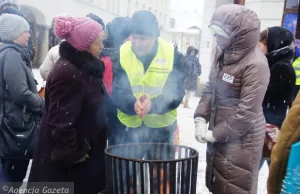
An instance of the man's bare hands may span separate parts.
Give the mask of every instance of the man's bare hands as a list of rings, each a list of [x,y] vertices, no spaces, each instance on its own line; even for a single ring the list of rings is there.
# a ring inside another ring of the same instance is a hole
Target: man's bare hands
[[[144,118],[142,117],[143,113],[143,105],[140,100],[141,99],[137,99],[136,103],[135,104],[134,109],[137,115],[141,118]]]
[[[152,106],[152,104],[151,100],[148,95],[145,94],[142,96],[136,101],[135,106],[135,111],[137,114],[141,119],[145,117],[149,112]]]

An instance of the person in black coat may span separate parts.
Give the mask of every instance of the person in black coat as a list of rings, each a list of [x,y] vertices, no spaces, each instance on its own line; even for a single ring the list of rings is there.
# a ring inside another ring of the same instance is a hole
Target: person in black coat
[[[105,48],[101,51],[100,58],[104,62],[105,66],[105,70],[103,80],[107,90],[109,96],[107,96],[107,103],[108,127],[107,136],[108,142],[108,146],[118,145],[123,143],[124,139],[124,130],[122,125],[117,117],[117,108],[112,98],[112,94],[113,72],[113,65],[112,58],[116,56],[115,54],[119,49],[122,44],[130,37],[130,33],[129,26],[130,19],[125,17],[117,17],[107,24],[107,30],[108,34],[107,38],[102,42],[105,43]]]
[[[29,25],[25,19],[19,16],[10,14],[2,14],[0,17],[0,37],[3,43],[0,46],[1,74],[0,78],[1,86],[1,109],[0,120],[15,134],[26,131],[27,134],[32,128],[34,132],[29,134],[36,134],[38,129],[41,115],[44,104],[44,100],[38,95],[33,73],[32,74],[30,55],[28,47],[28,42],[30,37],[29,30]],[[14,154],[8,152],[7,150],[12,150],[12,145],[17,142],[16,138],[6,139],[9,137],[4,135],[4,125],[1,125],[1,133],[0,152],[2,167],[0,175],[0,181],[15,182],[22,182],[25,177],[29,160],[32,156],[33,149],[28,151],[24,151],[24,154],[20,154],[20,156],[16,156],[16,150],[14,150]],[[19,144],[18,153],[23,148]],[[26,144],[24,149],[28,149]],[[25,142],[27,138],[22,140]],[[7,141],[11,141],[7,145]]]
[[[261,32],[259,46],[266,55],[269,65],[271,75],[270,80],[266,94],[263,103],[263,110],[266,121],[268,124],[272,124],[277,126],[280,128],[286,116],[288,108],[291,106],[292,100],[292,95],[296,79],[295,72],[292,66],[294,55],[294,38],[292,33],[288,30],[282,27],[275,26]],[[262,160],[261,167],[263,164],[264,160]]]
[[[186,56],[184,58],[184,64],[185,80],[184,85],[185,89],[185,93],[184,108],[189,108],[188,104],[191,94],[191,92],[196,90],[198,85],[197,82],[198,78],[201,74],[201,66],[199,62],[199,60],[197,56],[199,51],[198,50],[197,48],[193,46],[189,46],[187,50]]]
[[[104,151],[106,147],[106,141],[107,119],[105,107],[105,97],[106,91],[102,80],[104,69],[104,64],[99,58],[100,51],[103,47],[102,40],[102,27],[96,22],[89,18],[85,17],[76,18],[71,16],[57,16],[55,24],[55,32],[58,37],[67,40],[60,44],[59,49],[60,56],[48,78],[46,89],[46,102],[38,140],[29,177],[29,182],[73,182],[75,189],[74,194],[97,194],[105,189],[105,164]]]

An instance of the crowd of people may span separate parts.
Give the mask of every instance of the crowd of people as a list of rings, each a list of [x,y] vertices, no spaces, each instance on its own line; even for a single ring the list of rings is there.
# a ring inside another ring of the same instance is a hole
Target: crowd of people
[[[102,18],[93,13],[80,17],[68,15],[59,15],[54,18],[50,34],[50,49],[40,69],[40,73],[46,84],[39,93],[32,69],[34,50],[30,27],[24,15],[20,14],[18,0],[2,0],[0,4],[0,91],[0,155],[1,159],[0,182],[22,182],[25,177],[30,159],[33,159],[28,182],[73,182],[75,186],[75,194],[96,194],[105,191],[105,159],[104,150],[109,146],[132,143],[157,143],[174,144],[174,131],[177,127],[177,109],[181,103],[188,109],[191,94],[199,85],[198,80],[201,73],[197,48],[190,46],[184,57],[174,45],[161,38],[157,19],[152,12],[144,10],[135,12],[132,17],[117,17],[105,25]],[[260,32],[260,20],[252,10],[240,5],[228,4],[218,8],[212,17],[209,27],[217,42],[210,74],[194,116],[196,141],[207,144],[207,153],[206,186],[213,194],[249,193],[256,194],[259,170],[266,160],[271,169],[268,181],[268,194],[280,194],[291,146],[300,141],[299,103],[300,99],[297,95],[300,83],[299,70],[299,52],[292,33],[280,26],[270,27]],[[136,153],[143,157],[143,153]]]

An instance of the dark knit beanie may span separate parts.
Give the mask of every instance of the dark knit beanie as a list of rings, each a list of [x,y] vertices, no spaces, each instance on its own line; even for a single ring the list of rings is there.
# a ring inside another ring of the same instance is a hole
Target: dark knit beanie
[[[101,25],[103,30],[105,30],[106,27],[104,21],[98,16],[92,13],[90,13],[85,17],[88,17],[95,21]]]
[[[147,35],[145,36],[159,37],[160,35],[160,30],[158,22],[156,16],[151,12],[146,10],[142,10],[134,13],[131,19],[130,25],[131,33],[132,34]]]
[[[129,27],[130,23],[130,18],[121,17],[117,17],[107,24],[107,29],[108,33],[107,40],[108,41],[113,45],[110,46],[115,47],[120,47],[123,43],[130,35],[130,31]]]
[[[293,33],[288,30],[284,28],[279,26],[274,26],[276,27],[272,27],[268,28],[267,45],[268,52],[271,52],[290,45],[294,40]]]

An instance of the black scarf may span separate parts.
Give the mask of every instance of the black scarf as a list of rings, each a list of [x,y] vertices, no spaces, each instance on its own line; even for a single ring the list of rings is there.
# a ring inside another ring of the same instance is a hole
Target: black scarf
[[[289,46],[288,46],[278,49],[266,54],[266,58],[268,59],[269,66],[270,68],[275,64],[279,62],[283,62],[287,64],[292,64],[294,57],[294,53],[293,49]]]
[[[25,62],[27,66],[31,69],[32,68],[31,55],[29,48],[27,47],[22,46],[14,42],[10,41],[1,41],[5,44],[11,45],[20,53],[22,58]]]

